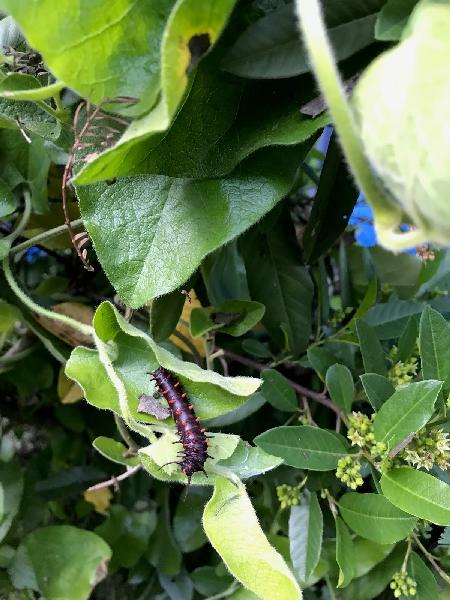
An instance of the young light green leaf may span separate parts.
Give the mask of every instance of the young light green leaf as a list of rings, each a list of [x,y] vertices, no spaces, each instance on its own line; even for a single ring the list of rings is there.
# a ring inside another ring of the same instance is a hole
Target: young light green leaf
[[[19,547],[9,568],[10,575],[16,589],[31,588],[39,592],[48,600],[60,600],[65,597],[74,600],[87,600],[93,588],[100,578],[105,577],[107,571],[106,562],[111,558],[111,549],[100,537],[92,532],[65,525],[41,528],[29,533],[23,540]]]
[[[365,370],[368,373],[376,373],[383,376],[387,376],[387,371],[383,348],[382,347],[377,335],[372,327],[362,320],[357,320],[355,325],[360,344],[360,348]]]
[[[178,445],[179,437],[176,433],[170,432],[164,434],[154,443],[147,447],[140,449],[139,456],[144,468],[157,480],[187,484],[187,477],[181,470],[179,465],[180,459],[177,455],[181,446]],[[218,473],[215,466],[219,461],[230,457],[238,445],[239,437],[235,435],[215,433],[208,442],[208,453],[212,458],[207,459],[205,466],[206,474],[202,472],[197,472],[192,476],[191,485],[212,486]]]
[[[298,406],[298,400],[295,392],[284,376],[275,369],[265,369],[261,375],[263,383],[260,391],[266,400],[273,406],[279,410],[289,412],[293,412],[297,410]]]
[[[406,26],[411,13],[419,0],[388,0],[380,12],[377,19],[375,27],[375,35],[378,40],[385,41],[397,41],[401,39],[402,33]]]
[[[246,442],[240,440],[232,455],[228,458],[220,460],[219,466],[228,469],[243,480],[265,473],[279,466],[284,461],[280,458],[269,454],[260,448],[251,446]]]
[[[98,452],[110,460],[119,464],[130,466],[136,466],[140,462],[138,456],[129,456],[129,450],[121,443],[108,437],[100,436],[93,441],[93,446]]]
[[[41,53],[46,63],[54,74],[69,87],[96,103],[107,97],[127,96],[136,98],[138,102],[126,112],[135,115],[144,114],[153,106],[160,88],[160,57],[158,51],[166,21],[173,5],[173,0],[158,0],[147,6],[127,0],[119,4],[110,5],[105,0],[97,4],[95,8],[84,6],[80,7],[66,0],[56,4],[51,0],[44,0],[31,6],[26,0],[1,0],[0,6],[12,15],[24,33],[30,45]],[[48,27],[48,14],[52,14],[52,28]],[[149,48],[149,34],[153,42]],[[134,43],[129,45],[130,35]],[[79,65],[75,70],[72,65]],[[116,110],[121,105],[115,105]]]
[[[442,386],[441,381],[427,380],[409,384],[398,389],[380,408],[374,419],[374,432],[377,442],[382,442],[386,444],[387,448],[391,451],[411,434],[421,429],[430,419],[434,411],[434,406]]]
[[[206,505],[203,517],[203,526],[212,545],[219,554],[233,575],[237,579],[247,588],[263,600],[271,600],[275,597],[279,600],[301,600],[302,594],[295,579],[282,558],[269,543],[260,526],[253,507],[243,485],[239,482],[234,483],[222,477],[217,477],[213,498]]]
[[[399,509],[388,501],[385,497],[379,494],[362,494],[350,492],[342,496],[338,503],[341,515],[347,524],[354,532],[363,537],[380,544],[391,544],[405,538],[415,527],[417,519]]]
[[[405,466],[392,469],[383,474],[380,483],[384,494],[390,502],[405,512],[439,525],[450,525],[450,486],[429,474]]]
[[[355,562],[353,542],[350,534],[344,522],[340,517],[336,517],[336,558],[339,568],[339,574],[337,587],[342,588],[346,587],[354,577],[354,564]]]
[[[316,427],[308,426],[283,426],[271,429],[256,437],[254,441],[257,445],[270,454],[283,458],[286,464],[294,467],[318,471],[328,471],[336,468],[339,460],[346,455],[348,446],[345,439],[337,433]]]
[[[51,97],[61,91],[64,86],[60,81],[46,86],[42,86],[38,79],[31,75],[19,73],[8,73],[5,78],[0,81],[0,97],[9,98],[13,100],[32,101],[44,100]]]
[[[431,571],[416,552],[412,552],[409,558],[407,567],[408,575],[415,580],[417,584],[416,593],[414,597],[417,600],[439,600],[441,596],[438,589],[436,579]]]
[[[443,316],[431,307],[427,306],[424,310],[421,317],[419,331],[419,345],[422,371],[424,379],[435,379],[444,382],[444,390],[448,393],[450,390],[450,324],[445,320]]]
[[[289,521],[289,531],[290,555],[298,577],[302,581],[307,581],[311,576],[319,561],[322,546],[323,526],[323,518],[317,496],[314,492],[306,492],[302,497],[300,506],[291,506]]]
[[[381,407],[395,392],[395,388],[388,378],[374,373],[367,373],[360,376],[361,381],[363,385],[364,390],[369,401],[375,411],[378,411]]]
[[[282,164],[278,159],[280,150],[268,149],[250,158],[231,174],[220,180],[193,180],[169,178],[157,175],[118,179],[115,183],[106,183],[77,188],[82,216],[95,247],[97,255],[108,277],[123,300],[132,307],[138,307],[155,297],[172,291],[184,283],[206,255],[246,230],[271,209],[290,189],[298,166],[299,148],[284,149]],[[130,201],[136,210],[130,214]],[[124,235],[116,236],[118,226]],[[246,202],[242,204],[242,195],[245,191]]]
[[[333,402],[346,413],[350,412],[354,393],[354,384],[352,375],[350,371],[346,366],[339,364],[334,364],[327,370],[325,382],[328,391]]]

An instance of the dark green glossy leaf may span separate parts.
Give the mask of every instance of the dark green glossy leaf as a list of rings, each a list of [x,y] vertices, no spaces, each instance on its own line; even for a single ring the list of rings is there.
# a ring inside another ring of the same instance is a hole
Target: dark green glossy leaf
[[[367,398],[375,411],[378,411],[381,407],[395,392],[395,388],[388,378],[374,373],[367,373],[360,376]]]
[[[354,532],[363,537],[380,544],[390,544],[404,539],[415,527],[417,519],[397,508],[388,501],[384,496],[377,494],[362,494],[350,492],[342,496],[338,503],[341,515],[347,524]]]
[[[172,292],[154,299],[151,306],[150,319],[150,331],[152,336],[156,342],[161,342],[167,339],[175,329],[181,315],[186,298],[186,296],[182,294],[180,289],[177,289]]]
[[[108,519],[94,531],[106,541],[113,551],[110,568],[114,570],[120,567],[130,568],[136,564],[139,559],[144,553],[147,547],[149,539],[156,527],[157,521],[155,510],[148,510],[140,512],[127,510],[124,506],[118,504],[110,506]]]
[[[262,372],[261,376],[263,381],[261,392],[265,399],[273,406],[279,410],[290,412],[296,411],[298,407],[298,400],[295,392],[285,377],[275,369],[267,369]]]
[[[392,469],[383,475],[380,482],[384,494],[390,502],[405,512],[439,525],[450,525],[450,486],[430,475],[407,466]]]
[[[450,390],[450,324],[435,310],[428,306],[424,310],[420,322],[419,344],[422,372],[424,379],[435,379],[444,382],[444,391],[448,393]]]
[[[241,239],[244,260],[246,265],[248,282],[251,298],[267,306],[263,322],[273,340],[279,347],[284,348],[287,342],[288,352],[297,355],[306,349],[311,329],[311,307],[313,292],[313,286],[309,273],[302,264],[289,215],[283,212],[281,216],[272,213],[262,223],[255,227]]]
[[[169,489],[167,485],[166,487],[159,488],[156,499],[161,510],[158,515],[156,528],[150,540],[149,549],[147,555],[148,561],[163,574],[173,576],[179,574],[181,567],[182,555],[175,541],[170,523],[169,494]]]
[[[322,544],[323,526],[323,518],[317,497],[315,493],[306,492],[302,497],[300,506],[291,506],[289,521],[289,531],[290,555],[298,577],[302,581],[307,581],[310,577],[319,562]]]
[[[202,566],[194,570],[191,574],[192,581],[197,592],[207,597],[223,592],[232,584],[233,580],[232,575],[226,574],[221,576],[216,573],[217,569],[210,566]]]
[[[240,76],[252,78],[279,78],[290,77],[308,72],[310,68],[306,52],[299,37],[293,5],[283,5],[268,15],[261,18],[244,31],[224,59],[223,68]],[[352,0],[346,0],[345,4],[335,0],[327,2],[325,10],[329,36],[338,60],[346,58],[373,42],[376,13],[382,3],[378,0],[359,2]]]
[[[437,582],[432,572],[416,552],[412,552],[409,558],[408,565],[407,564],[408,575],[414,579],[417,584],[416,593],[414,597],[418,600],[438,600],[441,596],[438,590]]]
[[[264,315],[265,307],[261,303],[241,300],[228,300],[217,306],[204,308],[194,308],[191,313],[190,324],[191,333],[194,338],[200,336],[210,331],[216,331],[237,337],[242,335],[257,325]]]
[[[355,561],[353,541],[349,532],[345,524],[340,517],[336,517],[336,558],[339,568],[339,574],[337,587],[342,588],[346,587],[354,577],[354,565]]]
[[[383,340],[397,338],[402,334],[410,316],[422,314],[423,304],[413,300],[397,300],[382,304],[377,304],[370,309],[365,317],[365,321],[374,328],[379,338]]]
[[[196,181],[158,176],[145,176],[119,179],[113,184],[99,184],[77,188],[82,215],[100,261],[107,275],[123,300],[132,307],[138,307],[156,296],[170,292],[184,283],[199,265],[205,255],[243,232],[272,208],[290,190],[297,167],[300,149],[293,148],[283,152],[282,164],[279,150],[269,150],[254,156],[225,179]],[[244,193],[245,203],[241,202]]]
[[[356,201],[358,194],[351,177],[348,172],[347,167],[336,139],[332,137],[323,165],[319,183],[310,216],[304,232],[303,243],[305,254],[305,260],[309,263],[314,262],[330,248],[344,231],[346,227]]]
[[[365,370],[368,373],[376,373],[383,376],[387,376],[387,371],[383,348],[374,329],[363,320],[356,320],[356,329],[360,344],[360,348]]]
[[[398,346],[398,359],[404,362],[410,358],[410,357],[415,351],[418,335],[417,321],[415,317],[410,317],[399,339]]]
[[[400,387],[395,392],[380,408],[374,419],[374,433],[377,441],[385,443],[391,452],[412,433],[422,428],[430,419],[434,411],[434,406],[442,386],[441,381],[427,380]]]
[[[210,496],[210,491],[203,488],[191,487],[186,498],[180,497],[178,502],[173,521],[173,531],[175,539],[180,549],[184,553],[191,552],[200,548],[208,541],[202,529],[199,525],[205,504]]]
[[[325,348],[319,347],[312,347],[308,348],[307,355],[309,361],[311,365],[314,369],[322,381],[325,382],[327,372],[332,366],[338,362],[334,355],[330,351]]]
[[[328,391],[333,402],[346,413],[350,412],[354,394],[354,384],[352,375],[348,368],[340,364],[335,364],[327,370],[325,382]]]
[[[281,426],[267,431],[255,438],[255,443],[270,454],[283,458],[285,463],[293,467],[308,469],[315,471],[324,471],[335,469],[340,458],[347,454],[347,447],[345,439],[337,433],[311,426]]]
[[[12,524],[14,518],[19,510],[24,487],[23,470],[17,462],[14,460],[7,463],[0,463],[0,542],[5,538]]]

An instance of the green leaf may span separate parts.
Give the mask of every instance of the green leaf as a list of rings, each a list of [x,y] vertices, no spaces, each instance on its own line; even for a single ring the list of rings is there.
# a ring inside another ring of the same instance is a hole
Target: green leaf
[[[235,4],[235,0],[212,0],[206,4],[199,4],[197,0],[178,0],[168,20],[161,44],[161,91],[160,100],[150,112],[133,122],[116,146],[85,166],[78,176],[77,183],[83,184],[115,176],[124,170],[127,175],[130,168],[134,169],[136,164],[142,161],[153,147],[161,142],[164,137],[163,133],[169,126],[192,81],[190,75],[198,62],[217,40]],[[213,116],[212,121],[220,119],[221,106]],[[179,143],[184,146],[184,140]]]
[[[206,501],[210,498],[210,491],[203,488],[192,487],[186,497],[181,496],[178,502],[173,521],[173,531],[175,539],[181,551],[184,553],[192,552],[202,547],[208,541],[202,529],[199,525]]]
[[[450,346],[449,342],[450,334],[450,324],[435,310],[428,306],[423,311],[420,322],[419,335],[419,345],[423,378],[426,379],[435,379],[444,382],[444,391],[450,393]]]
[[[246,442],[239,440],[238,444],[232,455],[228,458],[221,460],[219,466],[227,468],[243,480],[265,473],[279,466],[283,462],[281,458],[269,454],[257,447],[252,447]]]
[[[0,300],[0,334],[7,334],[15,324],[16,322],[21,320],[22,316],[21,312],[15,305],[9,304]]]
[[[347,445],[345,439],[337,433],[311,426],[281,426],[267,431],[256,437],[254,441],[257,445],[270,454],[283,458],[286,464],[298,468],[309,469],[315,471],[328,471],[336,468],[339,460],[347,454]]]
[[[26,141],[18,130],[18,121],[25,132],[41,136],[45,139],[53,142],[57,142],[61,135],[62,130],[61,123],[48,113],[38,104],[28,101],[18,101],[0,97],[0,127],[13,130],[22,138],[21,141],[25,147]],[[5,154],[5,158],[12,159],[9,155]],[[7,132],[3,132],[1,137],[4,137]]]
[[[106,183],[77,188],[83,218],[105,272],[123,300],[132,307],[139,307],[153,297],[170,292],[184,283],[208,253],[242,233],[272,208],[290,189],[297,166],[298,149],[294,148],[283,152],[283,163],[278,161],[280,151],[270,150],[251,158],[225,179],[196,181],[155,176],[143,176],[119,179],[110,185]],[[245,194],[246,203],[242,203],[242,194]],[[135,208],[130,213],[130,201]],[[123,234],[117,236],[118,227]]]
[[[400,387],[380,408],[374,419],[374,432],[377,442],[384,442],[389,450],[393,450],[412,433],[422,428],[430,419],[434,411],[434,406],[442,386],[441,381],[427,380]]]
[[[228,300],[215,307],[199,308],[194,308],[191,313],[190,322],[191,336],[198,337],[210,331],[218,331],[237,337],[241,336],[257,325],[264,315],[265,307],[261,303],[241,300]]]
[[[160,88],[160,59],[158,49],[167,19],[173,4],[171,0],[158,0],[149,6],[134,3],[130,0],[125,0],[119,4],[111,5],[104,0],[100,0],[93,6],[79,7],[66,0],[55,5],[52,0],[42,0],[31,7],[26,0],[1,0],[0,6],[12,15],[24,33],[30,45],[41,53],[47,65],[55,76],[83,97],[89,97],[91,101],[97,103],[107,97],[130,96],[138,99],[138,103],[128,110],[127,114],[139,115],[148,111],[154,103]],[[48,27],[48,14],[52,14],[52,27]]]
[[[401,335],[398,342],[398,360],[405,362],[412,356],[415,351],[418,335],[418,329],[416,320],[414,317],[410,317],[408,320],[404,330]]]
[[[346,413],[350,412],[354,394],[354,384],[352,375],[350,371],[346,366],[340,364],[336,364],[328,368],[326,373],[326,377],[325,381],[327,389],[333,402]]]
[[[129,456],[129,451],[125,446],[125,445],[111,438],[100,436],[93,441],[94,448],[101,454],[111,461],[127,466],[135,466],[140,463],[138,456]]]
[[[182,569],[181,573],[174,577],[161,573],[158,574],[159,583],[171,600],[192,600],[193,596],[193,584],[190,577],[186,571]]]
[[[418,555],[417,553],[412,552],[409,558],[407,568],[408,575],[414,579],[417,584],[416,593],[414,597],[418,600],[439,600],[440,596],[436,580],[432,572]]]
[[[315,493],[306,492],[302,497],[300,506],[292,506],[290,511],[289,526],[290,555],[298,577],[302,581],[307,581],[310,577],[317,565],[319,561],[322,546],[323,526],[323,518],[317,497]]]
[[[110,565],[112,570],[122,567],[129,568],[133,567],[144,553],[148,545],[149,539],[156,527],[157,521],[155,510],[137,511],[131,511],[121,505],[117,504],[110,506],[108,519],[95,529],[95,533],[105,540],[112,550],[113,554]]]
[[[140,449],[139,456],[144,468],[157,480],[187,484],[187,478],[178,465],[180,459],[177,455],[180,447],[178,434],[169,432],[164,434],[154,443],[147,447]],[[193,476],[190,485],[213,486],[217,473],[215,466],[218,462],[231,456],[238,445],[239,437],[235,435],[216,433],[208,441],[208,453],[212,458],[207,459],[205,466],[206,475],[202,472],[196,472]]]
[[[0,463],[0,542],[5,538],[12,524],[14,518],[17,514],[19,510],[24,487],[23,472],[17,460],[6,463]]]
[[[38,529],[27,535],[19,546],[9,570],[11,578],[16,589],[27,589],[31,588],[39,592],[48,600],[61,600],[61,598],[70,598],[70,600],[87,600],[91,593],[92,589],[99,580],[106,575],[106,562],[111,558],[111,551],[108,545],[98,536],[91,532],[64,525]]]
[[[224,592],[232,584],[233,580],[232,576],[228,573],[219,575],[217,572],[217,568],[210,566],[201,566],[190,573],[194,586],[195,590],[204,596],[207,597]]]
[[[374,329],[363,320],[356,320],[355,325],[360,344],[360,348],[365,370],[368,373],[376,373],[383,376],[387,376],[387,371],[383,348]]]
[[[170,293],[154,299],[151,305],[150,320],[150,331],[151,335],[156,342],[161,342],[167,339],[175,329],[181,316],[186,297],[179,288]]]
[[[413,300],[397,300],[382,304],[377,304],[370,309],[365,317],[365,321],[374,328],[379,339],[391,339],[398,338],[403,332],[408,320],[411,316],[421,314],[423,309],[423,304]]]
[[[383,561],[378,564],[366,574],[353,580],[347,588],[343,590],[342,595],[345,600],[371,600],[379,596],[388,585],[393,576],[401,567],[405,554],[406,549],[404,544],[398,544],[395,548]]]
[[[377,544],[367,539],[357,537],[353,540],[355,561],[355,579],[361,577],[366,574],[388,556],[396,546],[393,544]]]
[[[350,528],[359,535],[380,544],[390,544],[404,539],[415,527],[417,520],[393,505],[383,496],[378,494],[363,494],[350,492],[340,498],[338,504],[342,517]]]
[[[0,218],[7,216],[14,212],[17,204],[12,193],[10,186],[4,181],[0,178]]]
[[[263,382],[260,390],[265,399],[273,406],[279,410],[290,412],[296,411],[298,407],[298,401],[295,391],[285,377],[275,369],[265,369],[261,375]]]
[[[34,101],[43,100],[49,98],[61,91],[65,84],[58,82],[46,86],[42,86],[38,79],[31,75],[18,73],[8,73],[5,78],[0,81],[0,97],[9,98],[13,100]]]
[[[238,250],[237,240],[233,240],[232,242],[220,248],[210,255],[206,257],[202,264],[202,274],[207,290],[207,294],[210,301],[213,305],[219,304],[226,300],[238,299],[243,300],[250,300],[245,267],[243,260]]]
[[[156,496],[156,501],[160,509],[157,520],[157,526],[151,538],[146,557],[150,563],[162,573],[168,575],[174,576],[180,572],[182,559],[182,555],[175,541],[170,522],[169,493],[169,486],[159,487]]]
[[[389,379],[375,373],[367,373],[360,376],[367,398],[375,411],[378,411],[381,407],[395,392],[395,388]]]
[[[203,526],[211,544],[221,557],[234,577],[263,600],[272,600],[276,597],[280,600],[300,600],[302,595],[296,581],[283,559],[269,543],[260,526],[253,507],[243,485],[239,481],[235,483],[218,476],[213,496],[206,506],[203,517]]]
[[[309,273],[302,264],[290,216],[283,211],[280,217],[276,211],[242,238],[241,246],[247,271],[248,284],[252,299],[260,302],[266,306],[263,322],[274,342],[281,348],[285,348],[287,336],[288,351],[295,355],[302,353],[307,347],[311,330],[311,306],[313,294],[313,286]]]
[[[310,68],[307,54],[299,37],[296,17],[292,5],[282,5],[271,13],[261,18],[244,31],[225,57],[223,64],[224,69],[237,75],[252,78],[279,78],[290,77],[308,72]],[[360,2],[347,0],[344,7],[343,3],[335,0],[326,3],[324,8],[328,27],[328,34],[338,61],[350,56],[373,42],[376,13],[382,3],[378,0]]]
[[[305,260],[309,263],[313,263],[331,247],[343,232],[347,225],[358,195],[352,179],[349,174],[339,146],[334,135],[331,139],[322,169],[316,194],[310,216],[303,235],[303,243],[305,254]]]
[[[325,348],[313,346],[307,350],[307,357],[311,365],[314,369],[321,380],[325,382],[326,374],[333,365],[337,363],[337,359],[335,357],[330,351]]]
[[[340,517],[336,517],[336,558],[339,568],[339,574],[337,586],[339,588],[343,588],[347,586],[354,577],[354,567],[355,559],[353,542],[350,534],[346,526]]]
[[[411,13],[419,0],[388,0],[380,12],[378,16],[375,28],[375,35],[378,40],[385,41],[397,41],[401,39],[403,31],[406,26]]]
[[[405,466],[392,469],[382,475],[380,483],[384,494],[391,503],[406,512],[439,525],[450,525],[450,486],[430,475]]]

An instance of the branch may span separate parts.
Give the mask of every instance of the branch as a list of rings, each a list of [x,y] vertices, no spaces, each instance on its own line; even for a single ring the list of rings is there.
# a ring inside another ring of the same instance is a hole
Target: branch
[[[126,470],[125,472],[120,475],[116,477],[112,477],[112,478],[108,480],[92,486],[87,489],[87,491],[95,491],[107,487],[113,486],[117,488],[119,483],[132,476],[136,473],[143,467],[139,464]]]
[[[64,224],[47,231],[45,231],[13,247],[10,251],[10,255],[14,255],[19,253],[33,246],[37,245],[43,241],[53,238],[68,230],[68,226]],[[83,219],[78,219],[70,222],[70,224],[73,229],[77,229],[83,225]]]
[[[329,408],[338,415],[340,415],[340,410],[331,400],[322,394],[309,389],[287,378],[285,379],[297,393]],[[261,372],[268,368],[268,366],[228,350],[222,349],[224,355],[237,362]]]

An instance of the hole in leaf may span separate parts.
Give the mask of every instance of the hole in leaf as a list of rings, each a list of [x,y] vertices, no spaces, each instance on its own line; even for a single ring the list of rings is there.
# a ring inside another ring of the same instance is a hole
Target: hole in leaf
[[[203,55],[207,52],[211,45],[210,37],[208,33],[199,34],[193,35],[190,39],[188,43],[188,48],[191,56],[189,64],[186,70],[186,74],[189,74],[192,70],[197,64]]]

